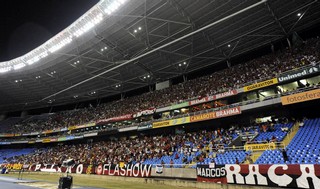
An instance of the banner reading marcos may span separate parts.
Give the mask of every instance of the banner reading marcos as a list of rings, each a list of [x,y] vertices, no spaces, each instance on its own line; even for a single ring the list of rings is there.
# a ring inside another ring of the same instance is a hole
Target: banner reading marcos
[[[206,182],[223,183],[227,183],[225,167],[224,165],[220,165],[211,164],[207,165],[197,165],[196,172],[197,170],[197,181],[200,182]]]
[[[197,181],[201,182],[205,181],[210,182],[215,182],[233,184],[254,185],[274,187],[301,188],[319,189],[320,183],[320,165],[306,164],[302,164],[298,165],[292,164],[287,165],[285,164],[261,165],[249,164],[237,165],[239,164],[228,164],[223,166],[221,165],[215,167],[211,167],[211,169],[209,165],[198,165],[196,173],[197,173]]]
[[[261,88],[262,88],[273,85],[278,83],[278,82],[277,78],[273,78],[273,79],[268,80],[257,83],[247,86],[246,86],[243,88],[244,92],[255,90]]]
[[[314,90],[308,91],[295,94],[282,97],[281,98],[282,105],[285,105],[298,103],[312,100],[319,99],[320,99],[320,89],[316,89]]]

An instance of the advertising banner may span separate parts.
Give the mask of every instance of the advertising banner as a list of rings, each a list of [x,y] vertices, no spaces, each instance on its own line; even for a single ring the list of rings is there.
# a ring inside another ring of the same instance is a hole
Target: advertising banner
[[[143,116],[150,115],[154,114],[156,110],[156,108],[152,108],[138,112],[132,116],[134,117],[134,118]]]
[[[43,138],[42,143],[50,143],[51,141],[51,139],[49,138],[45,139],[44,140]]]
[[[140,131],[140,130],[144,130],[152,128],[152,123],[148,123],[150,124],[143,125],[139,125],[137,130]]]
[[[118,131],[121,132],[125,132],[135,130],[139,129],[138,128],[138,126],[131,126],[129,127],[119,128]]]
[[[295,188],[306,188],[315,189],[319,188],[320,184],[320,165],[306,164],[279,164],[267,165],[245,164],[240,165],[236,164],[227,164],[220,167],[214,168],[210,168],[209,165],[202,165],[197,166],[197,180],[200,182],[206,181],[207,182],[216,182],[225,183],[225,177],[226,179],[226,183],[231,184],[249,185],[264,186],[272,187]]]
[[[213,97],[214,96],[209,96],[207,97],[206,97],[194,100],[188,102],[189,104],[189,106],[200,104],[208,102],[214,100]]]
[[[229,116],[241,114],[241,108],[239,107],[233,107],[235,108],[223,109],[225,110],[216,111],[216,118],[227,117]]]
[[[98,120],[96,123],[96,124],[105,123],[119,121],[129,120],[133,118],[133,115],[131,114],[127,114],[125,115],[124,115],[116,117],[106,119]]]
[[[82,128],[91,127],[96,125],[96,123],[92,122],[92,123],[83,124],[83,125],[76,126],[75,125],[76,129]]]
[[[281,99],[282,105],[286,105],[298,103],[312,100],[319,99],[320,97],[320,89],[316,89],[314,90],[308,91],[295,94],[281,97]]]
[[[170,122],[170,126],[183,124],[190,123],[190,117],[182,117],[184,118],[172,119],[174,120],[169,120]]]
[[[246,86],[243,88],[244,92],[250,91],[262,88],[273,85],[278,83],[278,82],[277,78],[273,78],[273,79],[268,80],[257,83],[247,86]]]
[[[157,128],[170,126],[170,121],[168,120],[165,121],[155,122],[152,124],[153,128]]]
[[[153,124],[153,128],[157,128],[171,126],[183,124],[190,123],[190,117],[182,117],[184,118],[180,118],[164,121],[158,122],[154,122]]]
[[[199,99],[193,100],[188,102],[189,104],[189,106],[200,104],[208,102],[219,99],[235,95],[237,94],[237,90],[231,90],[226,92],[225,92],[211,96],[204,97]]]
[[[272,150],[277,148],[276,147],[275,143],[268,143],[266,144],[248,144],[244,145],[245,150],[248,151],[262,151],[270,149]]]
[[[319,65],[305,67],[300,69],[294,70],[280,74],[279,78],[278,76],[278,81],[280,82],[284,82],[300,78],[313,74],[320,72],[320,64],[317,64]]]
[[[236,95],[237,95],[237,90],[232,90],[222,93],[214,95],[213,98],[215,100],[231,96]]]
[[[53,165],[47,164],[34,164],[29,166],[29,171],[51,172],[73,173],[80,174],[89,174],[106,175],[113,176],[134,177],[150,177],[151,173],[152,165],[138,164],[125,164],[122,166],[117,165],[119,164],[101,164],[96,166],[94,165],[76,164],[70,167],[62,167],[58,165],[54,164]]]
[[[190,115],[190,120],[191,122],[195,122],[207,120],[214,119],[216,118],[216,113],[214,112],[211,112],[207,113],[197,115],[191,116]]]

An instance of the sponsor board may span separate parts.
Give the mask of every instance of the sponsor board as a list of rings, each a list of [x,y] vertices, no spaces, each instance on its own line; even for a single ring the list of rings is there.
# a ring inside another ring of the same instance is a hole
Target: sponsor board
[[[207,120],[214,119],[216,118],[216,113],[214,112],[210,112],[208,113],[202,114],[191,116],[190,119],[191,122],[195,122]]]
[[[233,107],[235,108],[223,109],[225,110],[216,111],[216,118],[226,117],[229,116],[241,114],[241,108],[239,107]]]
[[[119,164],[105,164],[95,165],[75,164],[70,167],[64,167],[54,164],[53,165],[47,164],[34,164],[29,166],[29,171],[51,172],[71,173],[80,174],[91,174],[104,175],[113,176],[134,177],[150,177],[151,173],[152,165],[138,164],[125,164],[122,166],[117,165]]]
[[[131,114],[127,114],[125,115],[124,115],[116,117],[106,119],[98,120],[96,123],[96,124],[105,123],[119,121],[129,120],[133,118],[133,115]]]
[[[235,164],[224,164],[225,173],[225,177],[222,171],[220,169],[220,175],[217,175],[217,171],[214,169],[210,169],[209,166],[202,165],[197,167],[197,180],[203,182],[203,181],[210,182],[218,182],[225,183],[224,181],[229,184],[250,185],[266,186],[271,187],[296,188],[303,188],[318,189],[320,185],[320,165],[306,164],[279,164],[267,165],[245,164],[241,165]]]
[[[157,128],[171,126],[183,124],[190,123],[190,117],[182,117],[184,118],[180,118],[164,121],[158,122],[154,122],[153,124],[153,128]]]
[[[151,125],[153,125],[153,128],[157,128],[170,126],[170,121],[168,120],[166,121],[155,122]]]
[[[281,99],[282,105],[286,105],[298,103],[312,100],[319,99],[320,97],[320,89],[316,89],[314,90],[308,91],[295,94],[281,97]]]
[[[150,123],[151,124],[143,125],[139,125],[137,130],[140,131],[140,130],[144,130],[152,128],[152,124]]]
[[[231,90],[226,92],[225,92],[211,96],[209,96],[199,99],[193,100],[188,102],[189,104],[189,106],[196,105],[196,104],[200,104],[208,102],[219,99],[235,95],[237,94],[237,90]]]
[[[239,107],[232,107],[234,108],[230,108],[218,111],[206,113],[192,116],[190,116],[190,121],[193,122],[203,121],[207,120],[220,118],[223,117],[231,116],[241,114],[241,108]]]
[[[279,78],[278,76],[278,81],[280,82],[284,82],[300,78],[316,73],[320,71],[320,65],[317,65],[313,66],[309,66],[301,69],[295,70],[280,74]]]
[[[135,130],[139,129],[138,128],[138,126],[130,126],[132,127],[119,128],[118,131],[121,132],[125,132]]]
[[[42,143],[50,143],[51,141],[51,139],[49,138],[45,139],[42,139]]]
[[[76,129],[82,128],[91,127],[96,125],[96,123],[92,122],[94,123],[83,124],[83,125],[76,126],[75,125]]]
[[[213,97],[214,100],[223,98],[235,95],[237,94],[237,90],[231,90],[229,91],[215,95]]]
[[[143,116],[150,115],[154,114],[156,110],[156,108],[152,108],[138,112],[137,113],[133,115],[133,118],[139,117]]]
[[[246,86],[243,88],[244,92],[250,91],[262,88],[273,85],[278,83],[278,82],[277,78],[274,78],[272,79],[260,82]]]
[[[262,151],[270,149],[276,149],[276,147],[275,143],[268,143],[266,144],[246,144],[244,147],[246,151]]]
[[[190,123],[190,117],[182,117],[184,118],[172,119],[174,120],[169,120],[170,124],[170,126],[183,124]]]

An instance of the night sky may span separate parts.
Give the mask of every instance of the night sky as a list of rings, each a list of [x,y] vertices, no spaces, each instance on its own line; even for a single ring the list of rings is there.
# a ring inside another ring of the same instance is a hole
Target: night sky
[[[15,58],[24,54],[37,47],[68,26],[87,11],[100,0],[7,0],[1,1],[0,10],[0,62],[9,60]]]

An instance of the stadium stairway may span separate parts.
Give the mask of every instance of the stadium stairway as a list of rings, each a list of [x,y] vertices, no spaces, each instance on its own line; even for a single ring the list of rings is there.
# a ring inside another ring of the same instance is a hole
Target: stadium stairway
[[[299,129],[299,122],[296,122],[289,132],[286,136],[283,141],[284,146],[288,146],[289,144],[295,136],[297,133]]]
[[[299,122],[296,122],[292,127],[286,136],[285,136],[283,140],[280,144],[276,146],[279,150],[280,149],[284,148],[289,145],[289,144],[295,136],[297,133],[299,129]],[[255,162],[259,159],[259,158],[265,151],[255,151],[257,152],[252,152],[251,157],[254,163]],[[245,163],[248,164],[250,163],[246,160]]]

